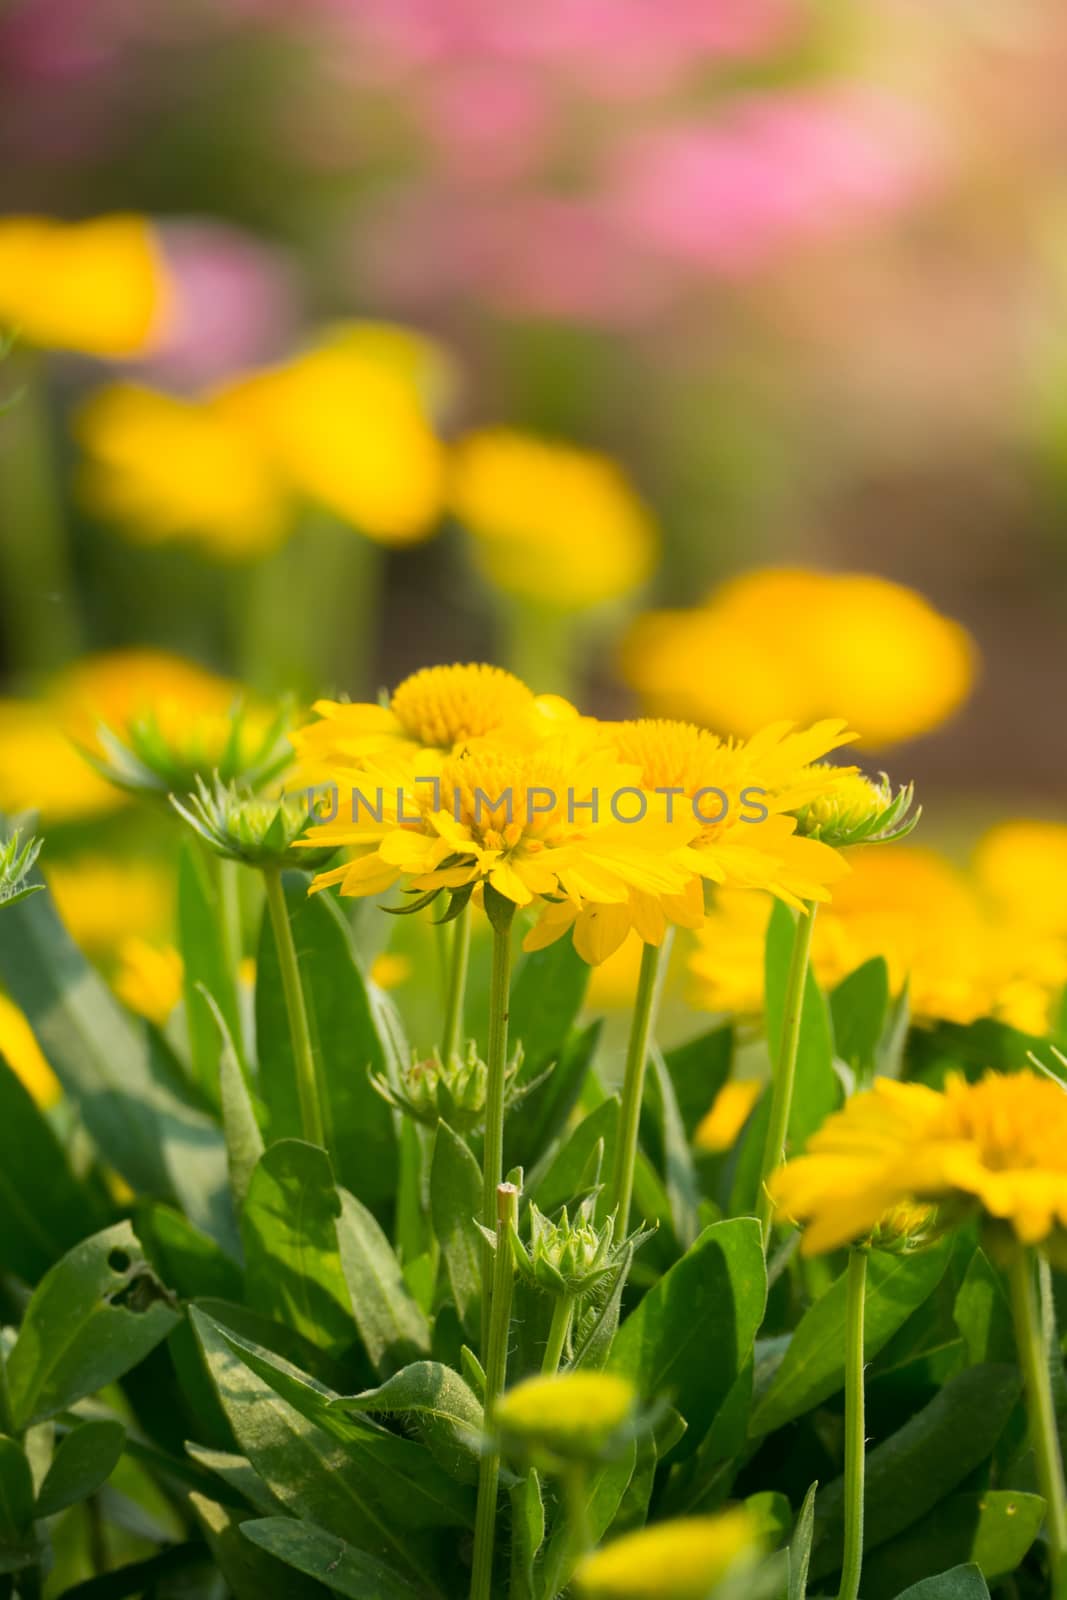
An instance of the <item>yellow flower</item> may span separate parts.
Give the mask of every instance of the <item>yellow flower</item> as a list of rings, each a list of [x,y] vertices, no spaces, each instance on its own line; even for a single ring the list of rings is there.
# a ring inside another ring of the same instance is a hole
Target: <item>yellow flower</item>
[[[597,1455],[632,1422],[638,1396],[630,1381],[614,1373],[574,1370],[561,1374],[539,1375],[525,1379],[502,1395],[493,1411],[493,1426],[509,1441],[561,1457]]]
[[[978,1206],[988,1217],[1009,1225],[1020,1242],[1033,1244],[1067,1228],[1067,1089],[1046,1076],[1023,1070],[1014,1074],[987,1073],[977,1084],[950,1074],[941,1093],[921,1085],[879,1079],[869,1092],[855,1096],[809,1140],[807,1152],[781,1169],[771,1183],[780,1214],[805,1224],[804,1249],[807,1254],[830,1250],[868,1235],[895,1205],[931,1202],[961,1213]]]
[[[177,949],[169,945],[160,947],[139,936],[131,935],[123,940],[118,949],[118,966],[112,980],[112,987],[120,999],[133,1011],[160,1026],[165,1023],[181,999],[183,978],[183,961]]]
[[[14,330],[29,343],[46,348],[62,348],[108,358],[124,358],[145,351],[164,333],[171,310],[172,292],[155,236],[144,218],[116,214],[73,224],[42,217],[17,216],[0,219],[0,323]]]
[[[467,896],[475,887],[488,886],[514,906],[527,906],[539,899],[561,897],[579,910],[587,900],[623,905],[634,888],[649,896],[680,894],[693,870],[670,859],[692,829],[658,822],[636,827],[615,820],[608,811],[607,798],[634,782],[635,771],[617,762],[597,728],[577,719],[528,749],[480,739],[441,759],[431,781],[411,769],[408,759],[368,763],[360,772],[359,798],[347,815],[314,827],[307,844],[349,846],[357,852],[355,861],[316,876],[313,891],[339,883],[343,895],[378,895],[401,881],[423,896],[447,890]]]
[[[60,1099],[62,1092],[60,1084],[44,1056],[24,1015],[15,1004],[0,992],[0,1055],[7,1063],[40,1107],[47,1109]]]
[[[458,664],[422,668],[399,684],[387,704],[320,701],[313,707],[320,719],[291,735],[305,779],[310,782],[336,782],[347,770],[357,770],[367,761],[387,757],[433,758],[459,751],[474,741],[485,739],[530,743],[577,716],[568,703],[552,696],[537,697],[517,677],[493,665]]]
[[[708,1600],[717,1584],[753,1559],[758,1552],[757,1528],[750,1512],[738,1506],[712,1516],[680,1518],[651,1525],[617,1539],[581,1559],[574,1576],[576,1592],[588,1600]]]
[[[382,989],[388,991],[396,988],[407,982],[412,975],[413,967],[410,957],[400,953],[382,952],[372,962],[369,975],[372,982]]]
[[[759,569],[722,584],[700,608],[684,611],[650,613],[634,623],[621,656],[624,675],[653,712],[686,717],[743,735],[782,714],[804,723],[831,714],[844,715],[871,747],[884,747],[940,727],[968,697],[976,675],[977,651],[965,629],[939,614],[919,593],[880,578],[854,574],[826,574],[800,569]]]
[[[343,326],[285,365],[252,375],[230,387],[226,402],[260,442],[296,492],[321,505],[370,538],[385,545],[405,545],[429,537],[440,514],[444,480],[444,450],[432,430],[420,388],[410,367],[365,338],[353,337]]]
[[[693,1140],[697,1149],[711,1153],[719,1153],[732,1148],[760,1095],[763,1085],[754,1079],[728,1081],[718,1093],[712,1105],[695,1130]]]
[[[457,445],[452,471],[450,499],[453,510],[473,537],[476,560],[490,581],[504,591],[561,610],[577,610],[631,593],[648,579],[656,557],[658,538],[649,514],[615,463],[605,456],[501,429],[470,434]]]
[[[48,700],[0,699],[0,812],[15,816],[25,812],[39,812],[45,823],[54,824],[101,815],[113,810],[123,802],[119,793],[87,764],[66,733],[57,706]]]
[[[978,844],[975,855],[975,868],[980,887],[991,897],[1000,911],[1018,923],[1055,934],[1067,934],[1067,826],[1057,823],[1020,819],[1007,821],[989,830]]]
[[[660,945],[669,923],[697,928],[705,915],[702,879],[748,888],[765,888],[792,905],[829,898],[829,887],[848,871],[841,857],[827,845],[798,835],[795,818],[783,813],[817,791],[826,778],[811,775],[810,761],[848,739],[843,723],[825,722],[805,732],[791,732],[787,724],[773,725],[745,743],[729,742],[693,725],[659,720],[642,720],[602,726],[620,760],[631,765],[656,823],[674,828],[687,848],[673,857],[672,864],[689,870],[681,893],[644,893],[636,883],[625,901],[584,906],[574,902],[549,905],[523,944],[527,950],[543,947],[574,926],[575,946],[587,961],[597,964],[615,951],[633,928],[647,944]],[[643,822],[629,827],[635,837],[653,824]]]
[[[247,428],[235,417],[225,390],[198,400],[178,398],[131,383],[116,383],[93,394],[76,417],[75,430],[85,456],[79,479],[83,498],[96,514],[115,521],[140,543],[161,543],[183,539],[198,543],[206,552],[227,560],[243,560],[272,552],[287,532],[290,520],[287,490],[274,466]]]
[[[45,861],[47,882],[60,917],[74,940],[89,956],[106,959],[114,956],[130,936],[156,940],[166,935],[173,921],[173,885],[171,873],[148,861],[122,861],[104,857],[84,856],[65,863]]]

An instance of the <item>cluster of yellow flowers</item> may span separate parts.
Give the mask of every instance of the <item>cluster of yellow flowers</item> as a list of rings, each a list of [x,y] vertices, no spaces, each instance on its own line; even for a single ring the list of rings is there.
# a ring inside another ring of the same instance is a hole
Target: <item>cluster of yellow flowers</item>
[[[421,896],[491,891],[515,907],[537,906],[541,917],[525,938],[527,949],[549,944],[573,928],[577,950],[594,965],[610,955],[633,928],[647,944],[660,945],[668,924],[699,925],[704,913],[703,881],[768,890],[793,905],[824,898],[847,869],[830,845],[800,835],[793,811],[842,779],[842,769],[816,765],[821,757],[850,738],[843,723],[828,721],[801,732],[779,723],[746,741],[728,741],[690,725],[665,721],[602,723],[554,697],[537,697],[513,675],[481,664],[423,669],[401,684],[387,706],[319,702],[319,720],[293,735],[304,777],[311,783],[332,785],[337,816],[318,824],[309,843],[350,848],[354,859],[315,878],[316,889],[338,884],[346,895],[378,895],[399,882]]]
[[[820,983],[829,988],[866,961],[880,955],[886,959],[892,993],[899,993],[907,982],[910,1011],[920,1020],[940,1019],[965,1023],[990,1015],[1030,1033],[1045,1034],[1067,978],[1067,826],[1019,820],[997,825],[979,842],[970,872],[962,871],[934,850],[909,845],[869,846],[850,855],[851,874],[836,888],[832,904],[821,913],[813,933],[812,964]],[[704,1009],[754,1015],[762,1009],[764,947],[771,902],[765,897],[744,896],[727,889],[718,894],[698,932],[690,963],[692,1000]]]

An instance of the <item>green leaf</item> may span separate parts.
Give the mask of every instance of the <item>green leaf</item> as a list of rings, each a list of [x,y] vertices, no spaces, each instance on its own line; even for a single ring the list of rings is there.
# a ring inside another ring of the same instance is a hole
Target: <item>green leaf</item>
[[[924,1579],[899,1595],[896,1600],[989,1600],[989,1590],[978,1568],[973,1565],[961,1565],[934,1577]]]
[[[287,906],[299,960],[320,1089],[328,1145],[338,1180],[378,1213],[390,1211],[398,1177],[397,1142],[392,1112],[370,1083],[369,1074],[389,1073],[393,1059],[393,1042],[383,1039],[345,918],[329,895],[308,896],[306,878],[288,873],[285,880]],[[267,1107],[270,1140],[301,1137],[302,1127],[287,1017],[270,919],[265,916],[259,948],[256,989],[256,1022],[262,1092]]]
[[[544,1082],[531,1092],[506,1124],[505,1168],[517,1165],[531,1168],[559,1135],[578,1100],[586,1077],[599,1045],[603,1023],[598,1019],[583,1030],[573,1032],[562,1045],[559,1056]],[[524,1069],[519,1076],[524,1082],[529,1075]]]
[[[532,1468],[510,1488],[511,1524],[511,1564],[509,1600],[536,1600],[535,1562],[544,1541],[546,1524],[544,1504],[539,1474]]]
[[[297,1522],[289,1518],[269,1518],[242,1523],[241,1530],[246,1539],[297,1571],[323,1581],[334,1593],[360,1600],[421,1600],[424,1591],[415,1588],[395,1571],[348,1542],[307,1522]]]
[[[245,1248],[247,1297],[251,1306],[294,1330],[332,1354],[339,1355],[350,1349],[355,1339],[355,1325],[338,1244],[336,1221],[342,1210],[327,1152],[301,1140],[287,1139],[272,1145],[263,1155],[252,1175],[240,1224]]]
[[[586,1502],[587,1529],[592,1544],[599,1544],[611,1526],[634,1473],[637,1456],[636,1444],[632,1442],[620,1457],[593,1472],[589,1480]],[[577,1558],[568,1517],[557,1519],[546,1548],[540,1576],[540,1600],[552,1600],[566,1587]]]
[[[662,1510],[672,1515],[687,1515],[715,1510],[726,1498],[736,1475],[738,1462],[746,1444],[748,1420],[752,1397],[754,1364],[751,1358],[743,1366],[698,1447],[681,1466],[673,1470],[663,1496]]]
[[[227,948],[219,884],[220,861],[208,855],[191,837],[184,837],[178,867],[177,917],[179,950],[182,955],[184,1011],[188,1035],[190,1061],[195,1082],[212,1104],[219,1104],[220,1037],[213,1011],[213,1003],[225,1021],[227,1033],[233,1040],[240,1039],[240,1018],[235,971]]]
[[[670,1075],[661,1052],[653,1045],[650,1054],[650,1071],[647,1082],[646,1096],[657,1111],[662,1152],[662,1172],[669,1200],[671,1217],[676,1235],[684,1249],[691,1244],[699,1231],[698,1213],[701,1196],[688,1139]]]
[[[95,1195],[72,1176],[65,1155],[51,1127],[25,1086],[0,1056],[0,1267],[34,1284],[63,1253],[105,1220]]]
[[[180,1321],[171,1296],[159,1281],[129,1223],[123,1222],[93,1235],[64,1256],[41,1280],[27,1307],[17,1340],[8,1358],[8,1377],[14,1422],[20,1429],[66,1408],[117,1379],[142,1360]]]
[[[341,1212],[336,1224],[336,1236],[342,1270],[361,1340],[376,1371],[385,1377],[430,1351],[430,1329],[425,1315],[410,1293],[391,1245],[371,1212],[347,1191],[340,1191]]]
[[[210,1236],[193,1226],[180,1212],[160,1203],[149,1203],[136,1209],[136,1230],[148,1256],[162,1280],[184,1299],[209,1296],[240,1301],[243,1297],[243,1274],[237,1265]]]
[[[336,1416],[333,1424],[344,1424],[344,1438],[308,1418],[249,1365],[250,1350],[194,1308],[190,1314],[221,1402],[241,1448],[263,1480],[293,1514],[316,1523],[424,1584],[435,1596],[439,1591],[432,1578],[435,1562],[433,1539],[418,1527],[418,1516],[426,1508],[405,1469],[410,1451],[422,1454],[419,1447],[362,1422]],[[328,1401],[337,1397],[304,1379],[303,1388],[318,1393],[326,1423]],[[256,1365],[283,1373],[284,1366],[259,1351]]]
[[[482,1404],[459,1374],[437,1361],[418,1361],[406,1366],[380,1386],[358,1395],[339,1397],[331,1406],[349,1413],[358,1412],[408,1419],[435,1459],[458,1481],[474,1482],[478,1474],[483,1416]]]
[[[755,1218],[739,1218],[708,1226],[686,1254],[654,1286],[618,1330],[608,1365],[631,1379],[645,1397],[666,1396],[685,1419],[690,1431],[679,1447],[679,1458],[696,1449],[748,1357],[766,1305],[766,1279],[759,1224]]]
[[[107,1480],[121,1456],[125,1440],[125,1430],[119,1422],[110,1420],[87,1420],[76,1425],[60,1442],[38,1494],[34,1514],[38,1517],[50,1516],[90,1496]]]
[[[228,1592],[237,1600],[324,1600],[329,1591],[312,1580],[296,1575],[290,1566],[278,1559],[256,1540],[244,1537],[244,1529],[255,1524],[252,1514],[234,1509],[197,1492],[189,1494],[189,1503],[203,1532],[215,1563],[225,1580]],[[290,1519],[282,1518],[286,1526],[296,1526]]]
[[[1017,1359],[1011,1308],[1000,1276],[981,1249],[977,1249],[972,1256],[954,1305],[954,1321],[965,1343],[969,1364],[976,1365],[985,1362],[1010,1364]]]
[[[806,1600],[808,1575],[813,1537],[817,1483],[813,1483],[808,1490],[797,1519],[789,1549],[789,1576],[787,1600]]]
[[[525,955],[520,962],[512,988],[509,1009],[511,1038],[523,1043],[522,1079],[528,1080],[537,1076],[553,1061],[558,1059],[580,1011],[589,982],[590,968],[577,953],[570,938],[564,938],[543,949]]]
[[[478,1165],[464,1141],[442,1121],[436,1131],[430,1178],[431,1215],[434,1232],[440,1246],[455,1306],[468,1337],[478,1337],[480,1326],[482,1242],[476,1220],[482,1211],[481,1177]]]
[[[803,1002],[792,1110],[789,1123],[788,1144],[791,1155],[799,1154],[810,1137],[841,1102],[841,1087],[833,1066],[833,1045],[827,1004],[809,968]],[[767,1037],[775,1054],[785,1023],[785,998],[795,930],[795,916],[779,901],[775,900],[768,929],[765,964],[766,1017]]]
[[[950,1381],[925,1408],[867,1455],[865,1549],[869,1551],[917,1521],[990,1456],[1019,1397],[1022,1382],[1016,1369],[998,1366],[971,1367]],[[822,1577],[839,1566],[843,1525],[843,1479],[837,1479],[821,1492],[816,1510],[816,1537],[811,1569],[813,1577]]]
[[[34,1493],[31,1469],[24,1450],[16,1440],[0,1433],[0,1571],[11,1570],[3,1565],[2,1556],[23,1543],[34,1518]]]
[[[529,1188],[530,1195],[546,1215],[550,1215],[564,1204],[569,1204],[580,1188],[589,1168],[591,1158],[599,1143],[603,1141],[602,1173],[610,1173],[617,1132],[620,1102],[616,1095],[604,1100],[579,1123],[556,1153],[542,1174],[532,1173]]]
[[[829,997],[836,1053],[861,1078],[871,1078],[877,1069],[879,1050],[887,1023],[890,999],[888,968],[884,957],[877,956],[859,966],[837,985]]]
[[[769,1433],[836,1393],[844,1385],[846,1276],[843,1272],[802,1317],[775,1377],[755,1407],[750,1424],[753,1436]],[[869,1256],[865,1305],[865,1359],[871,1361],[900,1326],[932,1293],[945,1273],[951,1245],[946,1239],[927,1251],[909,1255],[893,1255],[873,1250]]]
[[[1045,1503],[1039,1496],[1013,1492],[989,1491],[950,1495],[908,1529],[871,1553],[864,1567],[864,1600],[892,1600],[904,1585],[916,1581],[946,1561],[975,1564],[989,1583],[1011,1572],[1022,1563],[1044,1521]]]
[[[261,1514],[271,1516],[284,1510],[283,1505],[260,1477],[246,1457],[186,1442],[185,1449],[190,1458],[198,1465],[215,1474],[231,1492]]]
[[[219,1095],[234,1211],[239,1218],[243,1209],[252,1174],[265,1148],[255,1110],[231,1031],[221,1010],[210,993],[205,995],[220,1034],[221,1048],[218,1067],[219,1079]]]
[[[691,1139],[696,1129],[728,1078],[733,1058],[734,1036],[732,1024],[724,1024],[664,1053],[664,1060],[672,1082],[687,1138]]]
[[[59,922],[50,895],[44,893],[6,911],[0,926],[0,981],[26,1015],[45,1054],[102,1155],[135,1191],[179,1202],[190,1219],[225,1244],[235,1243],[235,1229],[227,1182],[225,1148],[220,1131],[180,1087],[143,1026],[132,1023]]]

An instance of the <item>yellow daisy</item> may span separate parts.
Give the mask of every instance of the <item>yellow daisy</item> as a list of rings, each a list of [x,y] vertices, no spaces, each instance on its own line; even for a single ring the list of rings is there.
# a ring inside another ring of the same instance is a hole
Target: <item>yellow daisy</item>
[[[707,1600],[717,1584],[753,1559],[759,1552],[758,1530],[751,1512],[739,1506],[707,1517],[686,1517],[654,1524],[620,1537],[582,1559],[574,1574],[576,1592],[588,1600]]]

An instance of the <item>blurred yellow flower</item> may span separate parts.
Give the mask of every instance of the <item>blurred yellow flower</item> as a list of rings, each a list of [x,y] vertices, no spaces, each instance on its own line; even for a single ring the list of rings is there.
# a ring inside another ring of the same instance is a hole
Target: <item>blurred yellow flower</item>
[[[397,988],[411,977],[413,970],[411,959],[404,954],[387,952],[381,952],[372,962],[369,975],[372,982],[382,989],[389,990]]]
[[[178,950],[170,945],[159,946],[137,935],[132,935],[122,940],[117,952],[117,966],[112,978],[112,987],[120,999],[133,1011],[159,1026],[165,1023],[182,998],[183,962]]]
[[[771,1183],[780,1215],[806,1225],[802,1249],[810,1254],[831,1250],[868,1235],[897,1204],[937,1203],[963,1213],[977,1205],[990,1217],[1010,1224],[1018,1241],[1032,1245],[1067,1229],[1067,1088],[1049,1078],[1027,1070],[1012,1074],[988,1073],[976,1084],[950,1074],[942,1093],[918,1084],[878,1079],[871,1091],[855,1096],[810,1139],[806,1153],[779,1170]]]
[[[0,811],[14,817],[24,812],[38,812],[46,823],[54,824],[106,814],[124,802],[121,794],[86,763],[66,732],[60,708],[50,700],[13,699],[0,699]]]
[[[583,1558],[576,1569],[574,1581],[577,1594],[588,1600],[712,1600],[714,1587],[758,1554],[759,1547],[756,1523],[748,1510],[738,1506],[711,1516],[679,1518],[650,1525],[618,1538]]]
[[[207,553],[229,560],[243,560],[271,552],[283,538],[291,522],[288,491],[264,450],[236,416],[224,390],[197,400],[174,397],[133,383],[116,383],[92,394],[75,419],[75,430],[85,457],[79,477],[82,498],[95,513],[118,524],[140,543],[160,543],[183,539],[198,543]]]
[[[711,1153],[718,1153],[732,1149],[762,1090],[763,1084],[756,1079],[730,1080],[723,1085],[710,1108],[694,1131],[693,1142],[697,1149]]]
[[[85,856],[66,862],[46,862],[46,879],[60,916],[75,942],[91,957],[108,960],[116,955],[131,935],[150,940],[164,938],[170,930],[173,917],[173,875],[163,867],[147,861],[126,861],[100,856]]]
[[[144,219],[133,215],[111,215],[73,224],[37,216],[0,217],[0,322],[34,346],[75,350],[107,359],[133,356],[151,347],[166,329],[172,306],[172,291],[154,232]]]
[[[636,620],[624,645],[621,661],[624,676],[652,712],[684,717],[742,735],[783,714],[801,723],[840,714],[861,731],[865,745],[883,747],[939,728],[968,698],[977,670],[977,650],[965,628],[939,614],[919,593],[879,577],[856,574],[828,574],[800,569],[757,569],[725,582],[696,610],[652,612]]]
[[[481,570],[500,590],[557,610],[578,610],[630,594],[651,575],[659,542],[652,519],[618,466],[606,456],[498,428],[469,434],[456,446],[450,482],[450,506],[473,538],[474,553]]]
[[[12,1069],[39,1106],[46,1109],[57,1102],[62,1094],[61,1085],[47,1062],[23,1013],[10,999],[0,992],[0,1055]]]
[[[245,425],[273,460],[294,491],[319,504],[373,540],[386,545],[405,545],[429,537],[440,514],[444,484],[444,451],[432,430],[420,388],[421,376],[417,361],[398,359],[395,345],[383,352],[382,343],[349,332],[342,326],[284,365],[246,377],[228,388],[226,402],[230,414]]]
[[[498,1399],[493,1412],[493,1424],[509,1441],[549,1452],[560,1457],[596,1455],[632,1421],[639,1395],[630,1380],[611,1372],[571,1370],[561,1374],[539,1374],[522,1380]]]
[[[1021,819],[1003,822],[989,830],[979,842],[975,855],[975,869],[980,885],[999,910],[1015,920],[1054,934],[1067,934],[1067,826],[1051,822]]]

